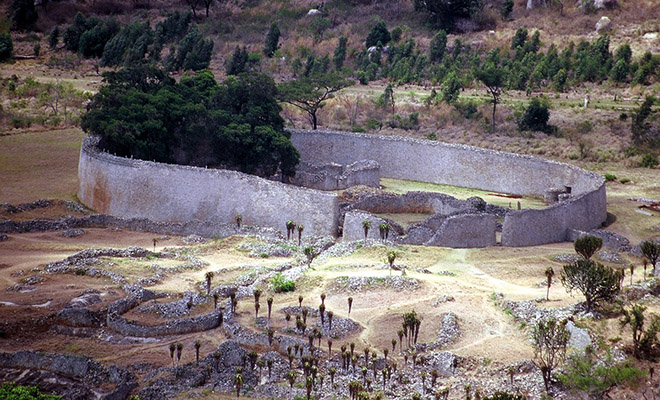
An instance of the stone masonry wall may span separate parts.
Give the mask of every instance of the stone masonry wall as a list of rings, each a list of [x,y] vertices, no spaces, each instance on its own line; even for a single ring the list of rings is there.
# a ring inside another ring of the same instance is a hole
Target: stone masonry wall
[[[293,220],[305,226],[305,233],[312,235],[337,235],[337,195],[266,180],[258,177],[234,171],[209,169],[174,165],[117,157],[97,151],[93,138],[85,138],[81,149],[78,173],[80,183],[78,195],[83,203],[96,211],[126,218],[147,218],[154,221],[183,222],[194,220],[207,221],[218,224],[232,222],[237,214],[241,214],[244,225],[269,226],[284,232],[286,220]]]
[[[526,246],[563,241],[567,239],[569,229],[591,230],[600,226],[607,218],[605,183],[603,177],[574,166],[533,157],[466,146],[399,137],[326,131],[291,130],[291,140],[301,154],[301,161],[316,163],[349,163],[353,160],[372,159],[380,164],[382,176],[394,178],[446,184],[521,195],[542,196],[548,189],[570,187],[571,197],[546,209],[511,211],[506,215],[502,230],[502,246]]]
[[[291,183],[296,185],[325,191],[334,190],[345,189],[352,186],[361,185],[376,187],[380,186],[380,166],[375,161],[367,160],[360,160],[348,165],[341,165],[334,163],[327,163],[319,165],[301,162],[296,171],[296,175],[292,178]]]

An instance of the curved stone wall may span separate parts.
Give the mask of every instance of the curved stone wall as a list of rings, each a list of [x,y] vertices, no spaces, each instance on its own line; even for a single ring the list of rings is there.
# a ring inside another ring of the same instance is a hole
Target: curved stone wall
[[[291,140],[301,153],[301,161],[316,164],[334,163],[347,165],[359,160],[373,160],[380,164],[381,176],[468,187],[498,192],[542,197],[549,189],[570,188],[571,194],[568,198],[545,209],[510,211],[504,219],[501,242],[505,246],[528,246],[567,240],[569,230],[589,231],[600,226],[607,219],[605,178],[574,166],[533,157],[466,146],[399,137],[324,131],[291,130]],[[316,235],[336,235],[338,222],[338,201],[336,195],[274,182],[239,172],[172,165],[117,157],[97,151],[92,139],[86,138],[81,149],[79,168],[79,198],[83,203],[99,212],[130,218],[144,217],[157,221],[180,222],[196,220],[224,223],[232,221],[240,213],[246,225],[271,226],[283,232],[287,220],[293,220],[305,226],[305,233]]]
[[[240,214],[244,225],[270,226],[285,232],[286,220],[293,220],[305,226],[305,233],[313,235],[336,235],[338,202],[335,194],[288,185],[233,171],[174,165],[117,157],[97,150],[94,138],[85,138],[81,150],[78,170],[79,182],[79,199],[86,205],[98,212],[126,218],[147,218],[154,221],[183,222],[194,220],[210,221],[218,224],[232,222],[236,215]]]
[[[542,197],[548,189],[570,187],[572,196],[566,200],[544,209],[512,211],[505,218],[502,231],[502,246],[528,246],[562,241],[566,240],[570,229],[590,230],[601,226],[607,216],[605,182],[603,177],[571,165],[518,154],[502,152],[468,146],[399,137],[328,131],[291,130],[291,140],[301,154],[302,162],[350,164],[351,160],[372,159],[381,164],[381,176],[401,179],[414,180],[474,188],[505,193]]]

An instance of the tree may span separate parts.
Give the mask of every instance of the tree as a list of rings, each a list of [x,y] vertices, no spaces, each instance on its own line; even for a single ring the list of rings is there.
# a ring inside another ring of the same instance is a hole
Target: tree
[[[391,276],[393,265],[396,259],[396,255],[397,256],[395,251],[392,250],[387,252],[387,259],[389,266],[390,272],[390,276]]]
[[[248,60],[248,53],[246,47],[241,48],[237,45],[234,51],[227,64],[226,71],[228,75],[238,75],[241,73],[246,72],[246,68]]]
[[[484,84],[492,97],[491,101],[493,105],[492,114],[492,131],[495,131],[495,124],[496,106],[500,103],[500,99],[502,94],[505,81],[504,71],[494,63],[491,62],[486,64],[483,68],[478,68],[475,72],[476,78]]]
[[[343,67],[344,62],[346,57],[347,47],[347,43],[348,39],[344,36],[341,36],[338,41],[337,47],[335,48],[333,56],[333,62],[337,71],[340,71]]]
[[[569,339],[570,339],[570,332],[566,329],[567,320],[559,321],[552,319],[538,322],[534,327],[532,333],[532,338],[535,349],[535,355],[534,362],[541,370],[546,391],[549,391],[553,371],[564,360]]]
[[[526,107],[521,119],[518,123],[519,129],[523,131],[527,130],[534,131],[539,131],[547,133],[551,133],[554,131],[554,127],[548,124],[550,114],[547,100],[535,97],[531,100],[530,104]]]
[[[370,220],[366,220],[362,221],[362,228],[363,226],[365,240],[367,239],[368,233],[370,228],[372,224]]]
[[[12,0],[9,10],[9,14],[13,22],[13,29],[20,31],[32,31],[38,18],[38,15],[33,0]]]
[[[658,275],[658,271],[656,271],[656,267],[658,260],[660,257],[660,243],[656,243],[650,240],[646,240],[640,244],[640,249],[644,258],[652,265],[654,275]]]
[[[434,36],[430,42],[429,55],[429,60],[434,63],[442,61],[446,50],[447,36],[446,32],[443,30],[439,30]]]
[[[379,97],[377,101],[377,105],[381,107],[385,110],[391,107],[392,112],[396,111],[395,110],[395,103],[393,86],[389,82],[383,92]]]
[[[237,373],[234,378],[234,383],[236,390],[236,395],[237,399],[238,399],[240,395],[240,391],[243,385],[243,378],[241,373]]]
[[[195,354],[196,358],[196,362],[199,363],[199,354],[201,346],[201,342],[198,340],[194,342]]]
[[[372,28],[366,39],[365,44],[367,48],[378,45],[385,45],[390,42],[391,36],[388,30],[384,21],[378,21]]]
[[[297,374],[295,370],[290,370],[287,374],[287,379],[290,385],[291,390],[292,389],[297,377]]]
[[[650,122],[654,113],[652,107],[656,100],[654,96],[648,95],[640,106],[633,114],[631,121],[631,129],[633,142],[638,146],[642,145],[653,146],[658,143],[660,143],[660,128],[653,126]]]
[[[442,98],[447,104],[451,104],[455,103],[458,99],[460,92],[462,88],[462,84],[458,77],[454,71],[453,71],[446,75],[442,83],[441,88]]]
[[[657,354],[660,343],[657,336],[660,331],[660,317],[654,314],[652,315],[650,325],[646,331],[644,329],[645,317],[644,312],[647,308],[641,304],[636,304],[627,309],[622,306],[623,319],[620,321],[622,329],[629,324],[632,332],[633,346],[633,353],[636,358],[641,359],[651,359]]]
[[[312,246],[306,246],[303,251],[307,259],[307,262],[308,268],[311,267],[311,264],[314,259],[318,254]]]
[[[619,292],[621,283],[620,277],[620,273],[611,268],[595,262],[585,259],[564,266],[560,278],[561,282],[569,293],[575,290],[579,291],[585,296],[587,311],[591,311],[594,305],[601,301],[610,301],[614,299]]]
[[[348,315],[350,316],[351,311],[353,302],[353,298],[352,297],[348,297],[347,302],[348,300]]]
[[[326,74],[314,74],[297,79],[282,83],[278,87],[280,101],[287,103],[299,108],[307,113],[312,129],[317,130],[317,112],[325,105],[325,101],[333,97],[333,94],[353,83],[337,73],[328,73]]]
[[[574,250],[588,261],[602,246],[602,238],[596,236],[590,235],[582,236],[575,240],[574,245]]]
[[[552,281],[555,274],[553,269],[552,267],[548,267],[545,272],[545,274],[547,281],[547,291],[546,300],[550,301],[549,300],[549,291],[552,284]]]
[[[206,16],[208,19],[209,15],[209,11],[210,7],[214,1],[215,0],[202,0],[204,4],[206,13]]]
[[[302,225],[297,225],[298,237],[298,246],[301,246],[301,241],[302,233],[304,229],[304,226]]]
[[[212,271],[208,271],[205,275],[207,290],[207,295],[210,293],[211,285],[212,280],[214,276],[214,274]]]
[[[505,0],[502,4],[501,9],[500,7],[500,12],[502,16],[503,20],[509,20],[510,17],[514,7],[514,1],[512,0]]]
[[[247,73],[227,78],[222,84],[218,84],[209,70],[186,76],[177,83],[161,70],[147,66],[138,66],[104,74],[104,84],[94,97],[80,123],[86,132],[100,137],[99,148],[114,154],[161,162],[201,166],[218,165],[262,176],[271,176],[279,170],[284,178],[294,176],[299,157],[298,152],[289,140],[290,134],[284,131],[284,122],[279,113],[281,109],[275,98],[276,87],[272,79],[262,74]]]
[[[190,7],[194,17],[196,17],[196,11],[199,6],[200,6],[201,0],[185,0],[186,2],[189,6]]]
[[[59,26],[56,25],[49,33],[48,40],[49,46],[52,50],[56,48],[59,41],[59,39],[60,31]]]
[[[13,49],[13,42],[10,33],[0,33],[0,63],[8,60],[12,57]]]
[[[263,52],[267,57],[272,57],[275,51],[279,48],[278,44],[280,36],[280,31],[278,27],[277,23],[273,22],[270,27],[265,38]]]
[[[456,22],[461,19],[467,19],[482,9],[482,0],[413,0],[414,7],[415,11],[421,11],[427,13],[431,24],[435,27],[442,28],[448,31],[454,31],[456,26]]]

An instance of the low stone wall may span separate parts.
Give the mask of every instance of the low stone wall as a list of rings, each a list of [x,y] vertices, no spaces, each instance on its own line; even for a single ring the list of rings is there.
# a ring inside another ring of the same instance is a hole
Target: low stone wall
[[[301,153],[301,160],[313,163],[346,163],[361,159],[372,159],[380,164],[382,176],[387,177],[461,186],[505,193],[541,197],[552,188],[562,188],[571,195],[562,194],[559,203],[545,209],[512,211],[507,213],[502,229],[502,246],[528,246],[563,241],[567,239],[569,229],[590,230],[601,226],[607,217],[605,181],[603,177],[574,166],[524,155],[495,151],[468,146],[399,137],[328,131],[291,130],[291,140]]]
[[[305,233],[313,235],[337,235],[337,195],[267,180],[255,176],[233,171],[174,165],[117,157],[98,151],[93,138],[86,138],[82,143],[78,172],[80,182],[78,196],[83,203],[98,212],[128,218],[146,218],[159,222],[207,221],[214,224],[232,223],[237,215],[242,215],[242,224],[268,226],[284,232],[287,220],[293,220],[305,226]]]
[[[415,191],[402,194],[396,194],[388,193],[364,196],[350,206],[353,209],[362,210],[374,213],[434,213],[448,215],[458,212],[463,212],[475,209],[475,201],[467,200],[460,200],[448,195],[440,193]]]
[[[137,385],[135,374],[113,365],[106,367],[89,357],[28,351],[19,351],[15,353],[0,353],[0,368],[7,368],[44,370],[79,379],[91,385],[96,387],[106,383],[116,383],[115,389],[107,393],[98,395],[100,399],[109,400],[124,400]]]
[[[333,190],[345,189],[352,186],[361,185],[376,187],[380,186],[380,166],[375,161],[367,160],[361,160],[345,166],[334,163],[324,164],[319,165],[302,162],[296,172],[296,175],[292,178],[291,183],[295,185],[326,191]]]
[[[216,328],[222,324],[221,310],[217,310],[210,313],[199,316],[174,320],[161,325],[151,326],[140,325],[134,322],[128,320],[116,314],[108,314],[107,321],[107,325],[114,330],[127,336],[144,337],[156,337],[205,331]]]
[[[351,241],[352,240],[361,240],[365,239],[363,221],[369,221],[371,225],[368,231],[367,239],[381,239],[379,226],[383,223],[388,223],[388,221],[384,219],[367,212],[356,210],[354,211],[350,211],[345,214],[343,228],[343,240]],[[389,239],[393,240],[398,236],[393,228],[389,230]]]
[[[496,227],[497,223],[494,215],[483,214],[460,214],[447,217],[440,227],[433,236],[425,245],[435,246],[462,248],[476,248],[492,246],[496,245]]]

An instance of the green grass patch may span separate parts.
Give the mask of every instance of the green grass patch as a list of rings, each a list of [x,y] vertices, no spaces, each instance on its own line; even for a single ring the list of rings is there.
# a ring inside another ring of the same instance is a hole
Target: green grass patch
[[[417,191],[443,193],[463,200],[473,196],[477,196],[483,199],[488,203],[505,207],[517,208],[517,202],[520,201],[522,208],[543,208],[546,206],[542,199],[525,196],[521,198],[507,198],[505,194],[464,187],[408,180],[404,180],[389,178],[381,178],[381,184],[386,192],[402,194],[411,191]]]

